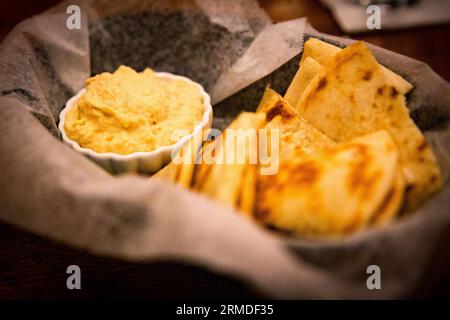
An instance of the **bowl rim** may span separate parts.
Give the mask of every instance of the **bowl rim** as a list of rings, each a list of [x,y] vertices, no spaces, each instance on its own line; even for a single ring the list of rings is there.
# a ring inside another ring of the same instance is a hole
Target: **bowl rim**
[[[88,156],[101,159],[131,160],[146,157],[156,156],[161,153],[168,152],[181,148],[185,143],[195,136],[202,130],[209,125],[210,119],[212,117],[213,109],[211,103],[211,99],[209,95],[205,90],[202,85],[184,76],[174,74],[167,72],[155,72],[156,76],[165,78],[176,79],[184,81],[194,85],[198,88],[203,98],[203,113],[201,121],[194,128],[191,133],[183,137],[173,144],[159,147],[151,151],[139,151],[124,155],[112,152],[100,153],[88,148],[81,147],[78,142],[69,138],[65,131],[65,119],[69,110],[77,105],[76,103],[81,96],[87,91],[84,87],[75,95],[68,99],[64,107],[59,114],[59,119],[58,130],[60,131],[63,141],[69,144],[77,151]]]

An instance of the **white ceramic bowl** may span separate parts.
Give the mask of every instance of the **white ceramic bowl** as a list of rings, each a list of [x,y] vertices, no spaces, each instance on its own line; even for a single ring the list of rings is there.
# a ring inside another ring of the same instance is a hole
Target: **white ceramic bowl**
[[[203,97],[204,106],[203,115],[200,123],[196,125],[192,133],[183,137],[174,144],[161,147],[149,152],[137,152],[125,155],[118,154],[110,152],[104,153],[98,153],[90,149],[81,147],[77,142],[68,138],[64,128],[66,114],[72,108],[76,106],[79,98],[85,92],[85,88],[66,102],[65,108],[61,112],[59,116],[59,129],[62,135],[62,140],[79,152],[85,155],[97,163],[106,170],[112,173],[139,172],[140,173],[154,173],[171,161],[171,154],[182,147],[188,141],[203,130],[210,129],[212,122],[212,108],[209,96],[201,85],[185,77],[164,72],[157,72],[156,76],[182,80],[188,82],[197,86]]]

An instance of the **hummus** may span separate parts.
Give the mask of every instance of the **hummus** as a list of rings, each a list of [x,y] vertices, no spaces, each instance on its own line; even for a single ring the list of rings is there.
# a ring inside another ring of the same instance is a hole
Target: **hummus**
[[[204,108],[202,94],[196,85],[178,79],[159,77],[149,68],[140,73],[126,66],[121,66],[113,73],[102,73],[86,80],[86,91],[79,99],[76,106],[72,107],[68,112],[65,119],[65,130],[68,137],[73,140],[78,142],[81,147],[88,148],[100,153],[109,152],[120,154],[128,154],[136,152],[146,152],[177,142],[172,139],[172,135],[175,130],[193,131],[195,125],[201,120]]]

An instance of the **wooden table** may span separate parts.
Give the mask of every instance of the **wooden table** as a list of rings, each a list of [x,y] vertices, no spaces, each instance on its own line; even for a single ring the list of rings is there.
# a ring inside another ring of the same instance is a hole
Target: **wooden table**
[[[139,264],[130,263],[92,255],[26,232],[4,223],[0,223],[0,298],[92,298],[105,297],[114,298],[127,297],[172,298],[201,297],[232,298],[251,297],[260,295],[241,283],[222,276],[210,273],[200,268],[168,262]],[[447,55],[450,50],[450,25],[400,31],[382,32],[369,34],[353,35],[352,38],[364,40],[428,63],[433,69],[447,80],[450,80],[450,60]],[[336,35],[343,35],[328,11],[314,0],[261,0],[261,4],[275,21],[279,21],[306,16],[314,27],[320,31]],[[25,18],[42,11],[58,1],[51,0],[38,1],[24,0],[16,0],[12,2],[0,3],[0,40],[4,37],[14,25]],[[82,272],[82,290],[70,290],[66,288],[66,267],[72,264],[80,265]]]

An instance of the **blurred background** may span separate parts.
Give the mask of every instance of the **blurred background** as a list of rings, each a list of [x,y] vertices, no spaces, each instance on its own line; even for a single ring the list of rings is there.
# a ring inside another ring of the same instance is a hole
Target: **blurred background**
[[[275,22],[302,17],[307,17],[310,23],[319,31],[333,35],[348,36],[355,39],[364,40],[371,43],[425,62],[435,71],[448,81],[450,80],[450,60],[448,56],[450,49],[450,0],[444,0],[287,0],[259,0],[260,4]],[[15,25],[22,20],[45,10],[58,2],[58,0],[15,0],[13,1],[0,1],[0,42]],[[368,30],[365,25],[366,18],[370,15],[365,11],[369,4],[378,4],[381,9],[381,30]]]

